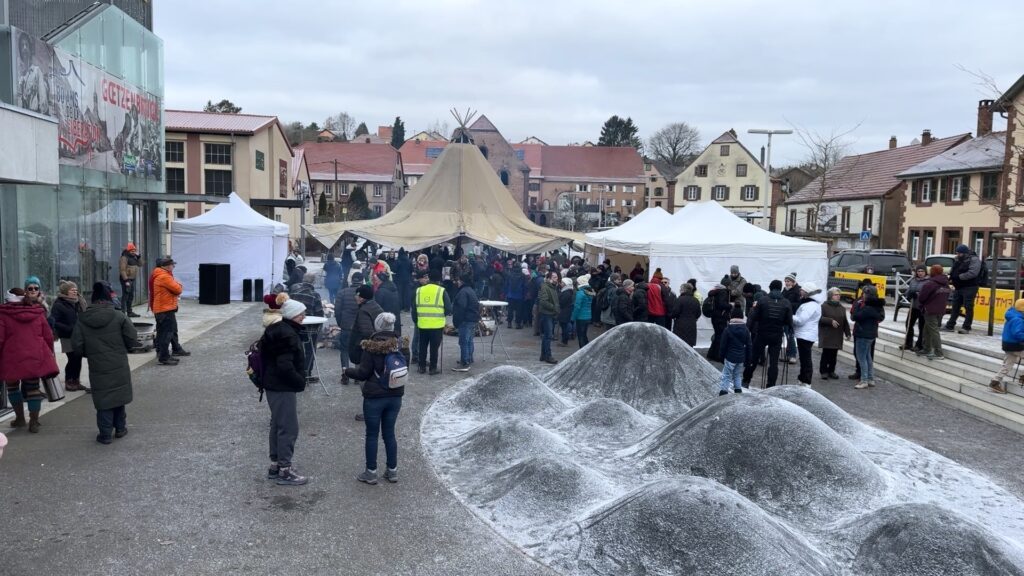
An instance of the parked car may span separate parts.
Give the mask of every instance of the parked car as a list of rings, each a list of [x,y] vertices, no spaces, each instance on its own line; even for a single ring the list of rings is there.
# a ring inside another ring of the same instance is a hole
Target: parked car
[[[949,275],[953,263],[956,257],[956,254],[933,254],[926,257],[924,261],[924,265],[929,268],[935,264],[942,265],[944,274]]]
[[[1024,286],[1024,266],[1019,266],[1016,258],[1008,257],[999,257],[996,263],[996,272],[995,283],[997,288],[1004,289],[1014,289],[1016,278],[1018,275],[1022,280],[1020,285]],[[990,257],[985,259],[984,264],[989,271],[989,276],[991,277],[992,258]]]
[[[886,294],[893,294],[896,286],[895,273],[908,274],[912,273],[912,264],[903,250],[884,249],[864,250],[860,249],[842,250],[829,259],[829,275],[832,276],[834,272],[842,272],[865,273],[887,276],[886,289]],[[854,298],[854,292],[847,286],[837,283],[846,298]]]

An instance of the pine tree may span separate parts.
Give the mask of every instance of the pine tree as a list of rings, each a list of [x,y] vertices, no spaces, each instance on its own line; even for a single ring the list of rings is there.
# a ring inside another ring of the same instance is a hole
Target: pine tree
[[[400,117],[396,117],[392,129],[391,145],[397,150],[405,143],[405,127],[403,122]]]
[[[347,216],[349,220],[360,220],[370,218],[370,213],[369,204],[364,190],[362,186],[355,186],[350,195],[347,204]]]
[[[643,147],[640,139],[637,135],[638,129],[634,124],[631,118],[622,119],[616,115],[612,115],[605,123],[602,128],[598,146],[630,146],[639,150]]]
[[[369,132],[365,122],[361,122],[356,129],[354,135],[356,137],[369,134]]]

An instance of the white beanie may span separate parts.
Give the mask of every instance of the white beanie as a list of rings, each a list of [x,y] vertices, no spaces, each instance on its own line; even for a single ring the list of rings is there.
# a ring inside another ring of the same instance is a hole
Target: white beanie
[[[394,331],[396,319],[393,313],[384,312],[379,314],[374,321],[374,330],[378,332],[387,331]]]
[[[572,288],[573,284],[573,280],[570,278],[563,278],[562,281],[563,286],[567,288]]]
[[[290,320],[306,312],[306,306],[302,303],[293,299],[289,299],[281,305],[281,312],[283,317]]]

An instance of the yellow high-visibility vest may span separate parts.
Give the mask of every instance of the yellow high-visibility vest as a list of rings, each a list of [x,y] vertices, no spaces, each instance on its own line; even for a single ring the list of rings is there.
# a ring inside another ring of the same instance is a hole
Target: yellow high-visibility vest
[[[417,327],[421,329],[443,329],[445,326],[445,315],[443,298],[444,296],[444,288],[435,284],[426,284],[417,289],[415,303],[417,315]]]

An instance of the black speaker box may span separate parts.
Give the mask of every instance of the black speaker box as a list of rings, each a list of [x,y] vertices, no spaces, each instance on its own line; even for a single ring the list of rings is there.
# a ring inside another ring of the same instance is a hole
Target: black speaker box
[[[229,304],[230,300],[230,264],[203,263],[199,265],[199,303],[213,305]]]

